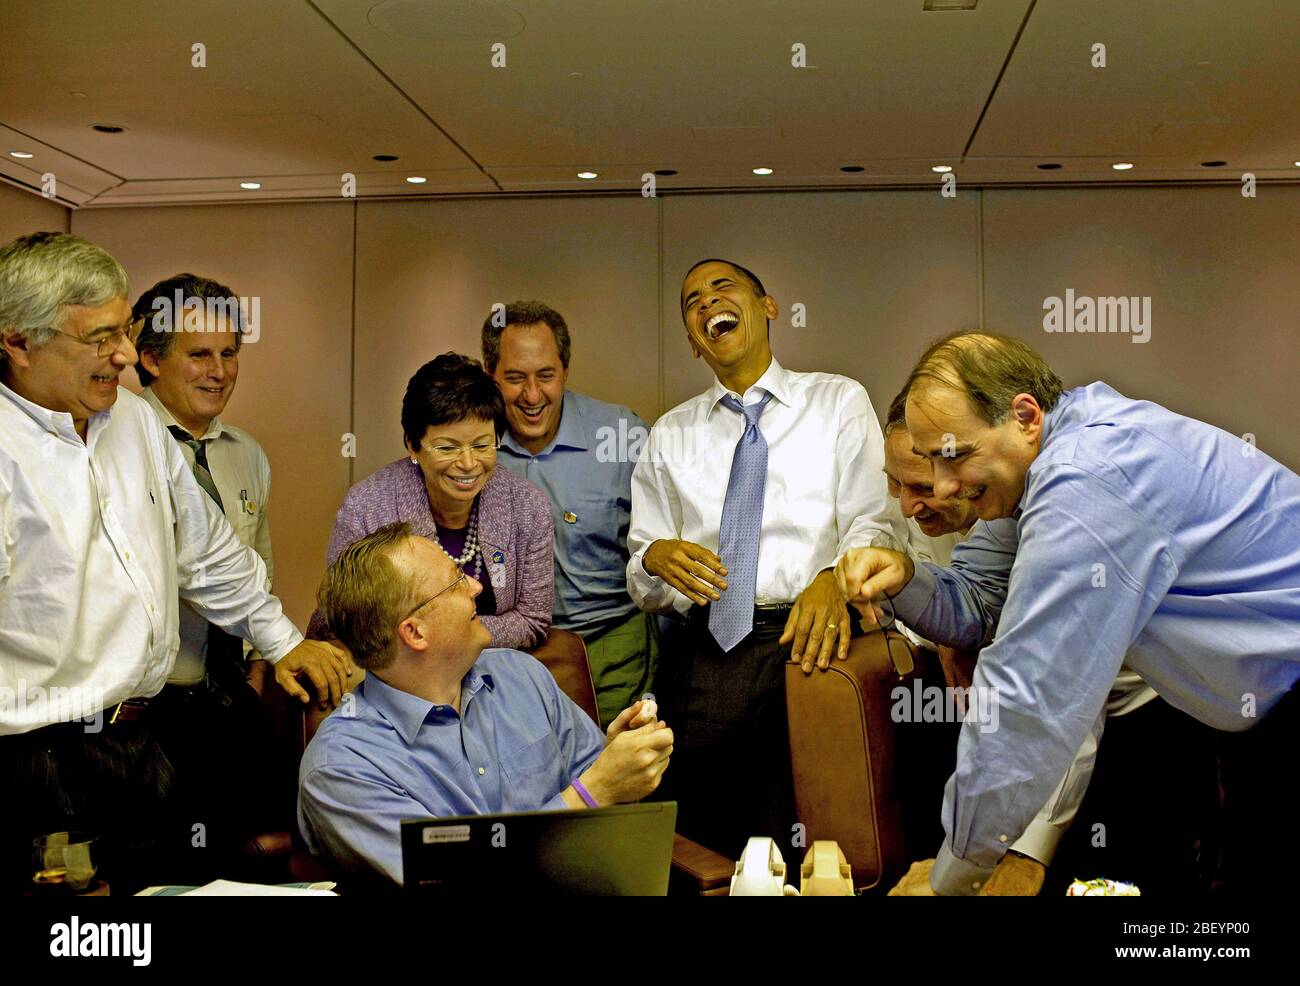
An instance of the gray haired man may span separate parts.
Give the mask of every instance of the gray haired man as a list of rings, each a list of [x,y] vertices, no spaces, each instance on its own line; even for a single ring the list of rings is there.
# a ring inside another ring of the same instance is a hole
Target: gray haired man
[[[253,550],[242,546],[147,403],[118,389],[120,373],[136,361],[141,322],[132,318],[125,270],[103,249],[67,233],[35,233],[0,248],[0,699],[0,782],[9,796],[0,820],[0,881],[26,873],[32,837],[54,831],[85,829],[99,834],[103,873],[146,879],[168,838],[191,829],[190,820],[175,816],[171,766],[152,733],[148,706],[172,672],[178,647],[178,599],[184,599],[208,620],[254,643],[271,663],[281,687],[304,702],[311,700],[296,678],[307,675],[324,701],[339,701],[350,672],[346,653],[329,645],[302,639],[266,586],[266,568]]]

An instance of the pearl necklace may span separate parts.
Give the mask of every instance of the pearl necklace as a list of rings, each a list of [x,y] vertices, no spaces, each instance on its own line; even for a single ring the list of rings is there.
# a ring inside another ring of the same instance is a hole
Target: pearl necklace
[[[435,542],[462,571],[470,561],[474,561],[474,571],[472,577],[478,579],[481,568],[481,555],[479,551],[477,532],[478,512],[476,500],[472,509],[466,535],[464,548],[459,556],[451,556],[438,538],[436,521],[433,535]]]

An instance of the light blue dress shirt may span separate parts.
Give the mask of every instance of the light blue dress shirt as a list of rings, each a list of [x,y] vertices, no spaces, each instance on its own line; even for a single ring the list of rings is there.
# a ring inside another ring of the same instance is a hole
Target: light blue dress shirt
[[[553,508],[555,532],[555,594],[553,626],[583,634],[597,633],[629,619],[638,610],[627,592],[626,569],[629,557],[626,542],[630,519],[632,471],[649,431],[642,420],[626,407],[609,404],[566,389],[560,425],[553,442],[535,456],[522,447],[509,432],[503,438],[498,462],[546,491]]]
[[[942,817],[947,837],[931,875],[932,887],[945,895],[975,891],[1056,785],[1103,704],[1121,664],[1127,664],[1172,705],[1219,729],[1242,732],[1258,722],[1300,678],[1300,477],[1242,439],[1149,402],[1129,400],[1101,382],[1067,392],[1046,418],[1039,453],[1027,471],[1025,490],[1014,519],[978,525],[970,540],[954,549],[952,569],[924,563],[893,603],[897,617],[929,638],[976,646],[997,635],[982,652],[972,684],[997,691],[999,729],[988,733],[967,722],[960,736],[956,769],[946,788]],[[1019,543],[1012,556],[1007,549],[1014,540],[1006,525],[1014,522]]]
[[[354,701],[343,705],[325,720],[305,752],[300,768],[299,827],[312,853],[328,855],[346,873],[369,879],[378,874],[400,885],[403,881],[399,823],[410,819],[567,808],[561,794],[604,750],[605,737],[593,721],[561,691],[550,674],[533,656],[509,649],[486,649],[462,681],[461,714],[392,687],[370,673],[354,693]]]

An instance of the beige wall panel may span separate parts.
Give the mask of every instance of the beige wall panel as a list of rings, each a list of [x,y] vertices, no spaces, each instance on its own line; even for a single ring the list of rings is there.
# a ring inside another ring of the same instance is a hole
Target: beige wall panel
[[[1300,374],[1300,283],[1295,259],[1300,255],[1300,187],[1259,185],[1256,198],[1244,198],[1235,184],[1224,187],[985,192],[984,221],[986,325],[1025,339],[1045,356],[1070,387],[1102,379],[1129,397],[1148,399],[1238,434],[1253,433],[1260,448],[1293,469],[1300,469],[1300,421],[1295,400]],[[1068,287],[1078,295],[1151,297],[1151,335],[1147,343],[1133,343],[1131,334],[1049,334],[1043,329],[1044,298],[1063,297]]]
[[[0,181],[0,244],[5,244],[22,235],[40,231],[66,232],[69,228],[69,209],[62,205],[15,186]]]
[[[348,485],[349,463],[341,454],[341,435],[349,430],[353,207],[352,203],[82,210],[73,215],[73,231],[105,247],[124,264],[132,280],[133,299],[158,280],[185,270],[215,278],[241,295],[261,298],[261,338],[243,348],[238,385],[224,419],[249,431],[264,446],[272,467],[271,518],[276,566],[276,590],[293,622],[303,628],[312,610],[334,516]]]
[[[779,305],[780,315],[770,326],[775,358],[792,370],[839,372],[862,381],[881,420],[912,364],[929,340],[945,332],[978,324],[978,192],[959,192],[955,198],[942,198],[937,185],[933,192],[860,192],[668,197],[664,202],[664,411],[709,387],[714,377],[703,359],[693,359],[680,316],[680,284],[689,265],[706,257],[727,257],[753,270]],[[805,305],[806,327],[792,328],[792,305]]]
[[[399,406],[409,377],[424,362],[449,349],[479,357],[481,325],[495,301],[542,299],[564,315],[572,336],[570,387],[601,399],[623,403],[649,419],[657,413],[657,201],[652,199],[593,198],[360,204],[357,235],[356,386],[355,422],[359,445],[354,478],[360,479],[402,454]]]

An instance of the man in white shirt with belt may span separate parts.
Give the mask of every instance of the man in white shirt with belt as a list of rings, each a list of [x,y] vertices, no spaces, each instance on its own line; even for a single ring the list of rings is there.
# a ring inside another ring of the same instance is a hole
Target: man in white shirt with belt
[[[809,672],[847,654],[852,624],[831,572],[836,561],[849,547],[905,545],[901,519],[889,509],[882,468],[880,427],[863,386],[841,375],[787,371],[772,357],[766,325],[779,311],[755,274],[730,261],[710,259],[688,270],[681,289],[681,308],[689,346],[712,367],[717,380],[711,389],[667,412],[654,426],[633,475],[628,590],[640,608],[686,618],[680,645],[664,648],[655,694],[675,730],[674,762],[665,775],[661,796],[679,801],[679,832],[735,859],[750,835],[770,835],[789,853],[794,815],[784,689],[784,661],[789,654]]]
[[[0,775],[8,806],[0,816],[0,881],[29,874],[32,836],[76,828],[96,832],[102,869],[129,882],[152,876],[147,863],[166,857],[180,819],[171,816],[172,769],[151,733],[143,709],[171,675],[178,647],[178,598],[183,598],[208,620],[255,644],[287,692],[305,702],[311,698],[295,678],[308,675],[324,703],[340,699],[349,673],[347,654],[322,642],[304,641],[267,589],[265,567],[254,551],[243,546],[196,479],[179,448],[144,401],[118,389],[120,372],[135,361],[140,322],[132,321],[126,273],[106,251],[67,233],[36,233],[0,248]]]
[[[265,565],[267,589],[272,589],[273,563],[268,503],[272,475],[266,453],[251,435],[220,420],[237,384],[244,336],[258,339],[258,326],[246,324],[247,313],[230,287],[187,272],[158,282],[137,298],[132,314],[145,320],[136,346],[139,358],[135,371],[144,387],[141,395],[177,442],[196,479],[221,510],[241,543],[254,549]],[[189,792],[194,816],[208,821],[207,844],[195,859],[220,863],[221,850],[232,851],[255,831],[291,828],[296,771],[275,739],[273,725],[260,700],[269,664],[246,642],[211,624],[182,599],[179,606],[180,646],[172,672],[151,713],[162,745]]]

